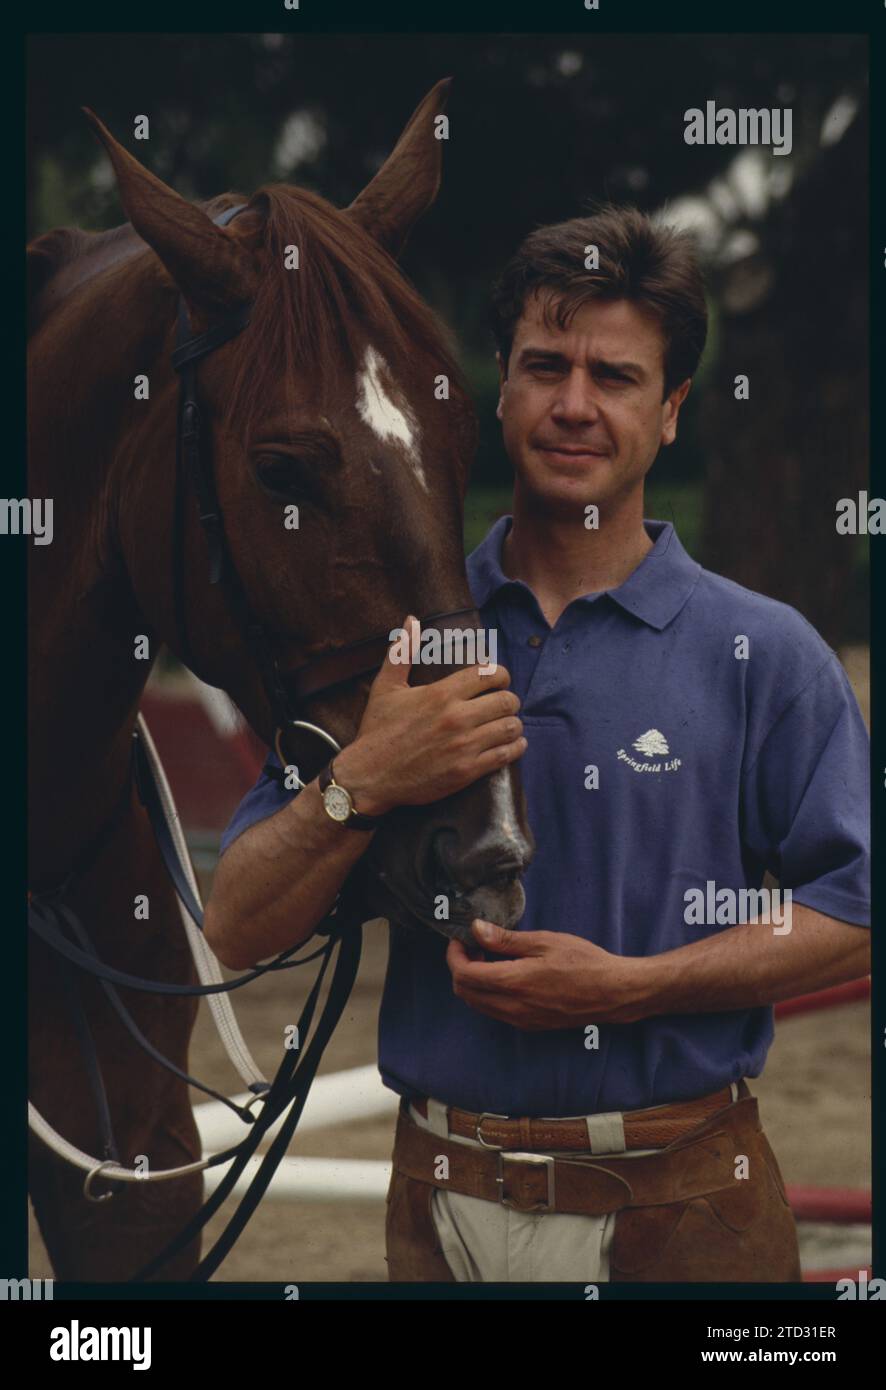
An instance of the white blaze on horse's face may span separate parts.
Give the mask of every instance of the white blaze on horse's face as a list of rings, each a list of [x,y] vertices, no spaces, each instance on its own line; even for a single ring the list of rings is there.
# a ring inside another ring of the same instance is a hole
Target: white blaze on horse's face
[[[518,814],[511,780],[507,767],[502,767],[491,774],[490,780],[496,828],[504,840],[522,851],[525,841],[519,829]]]
[[[410,458],[415,474],[423,488],[427,491],[428,486],[420,458],[420,429],[414,413],[398,391],[403,404],[399,407],[387,392],[381,380],[382,368],[390,381],[391,375],[387,364],[374,348],[370,346],[365,349],[363,369],[358,373],[357,409],[361,417],[379,438],[386,442],[399,444]]]

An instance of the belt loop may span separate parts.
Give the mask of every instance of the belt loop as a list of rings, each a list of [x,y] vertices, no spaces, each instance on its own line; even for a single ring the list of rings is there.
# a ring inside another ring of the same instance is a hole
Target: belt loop
[[[739,1090],[738,1083],[732,1081],[731,1086],[731,1095],[733,1103],[737,1102],[739,1097]]]
[[[625,1134],[623,1112],[608,1112],[585,1117],[588,1134],[589,1146],[591,1153],[624,1153],[627,1148]]]
[[[433,1133],[445,1138],[449,1137],[448,1109],[446,1105],[428,1096],[427,1103],[427,1115],[428,1127]]]

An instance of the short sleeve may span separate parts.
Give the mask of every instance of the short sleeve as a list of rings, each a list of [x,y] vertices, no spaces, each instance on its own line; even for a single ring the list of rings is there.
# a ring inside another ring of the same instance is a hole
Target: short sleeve
[[[792,895],[793,901],[854,925],[870,926],[870,783],[869,738],[854,693],[839,660],[832,653],[775,721],[742,778],[742,840],[749,851]]]
[[[275,753],[270,752],[257,782],[240,803],[221,838],[219,854],[223,854],[238,836],[253,825],[274,814],[292,801],[298,794],[298,789],[288,789],[284,786],[282,767]]]

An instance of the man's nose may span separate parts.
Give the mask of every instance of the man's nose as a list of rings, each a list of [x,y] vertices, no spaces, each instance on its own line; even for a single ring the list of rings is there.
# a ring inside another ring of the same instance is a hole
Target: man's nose
[[[552,408],[552,418],[568,424],[576,425],[595,422],[599,416],[599,408],[593,384],[586,372],[576,369],[564,377],[555,396]]]

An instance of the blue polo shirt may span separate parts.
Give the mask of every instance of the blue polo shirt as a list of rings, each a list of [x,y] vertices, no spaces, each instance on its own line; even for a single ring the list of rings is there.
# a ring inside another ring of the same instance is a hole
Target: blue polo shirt
[[[519,929],[572,933],[619,955],[650,957],[730,928],[728,893],[759,888],[768,869],[794,901],[849,923],[869,926],[869,744],[861,713],[838,657],[797,611],[701,568],[688,556],[670,523],[645,521],[653,547],[621,587],[573,599],[551,629],[530,587],[501,571],[501,548],[512,518],[501,517],[466,563],[471,592],[486,626],[497,630],[497,660],[508,668],[528,743],[520,767],[537,851],[524,877],[526,908]],[[502,1114],[560,1116],[642,1108],[699,1096],[761,1072],[774,1033],[771,1007],[658,1016],[627,1025],[601,1025],[597,1039],[583,1027],[530,1032],[490,1019],[453,996],[444,938],[428,930],[394,927],[379,1022],[379,1066],[384,1082],[400,1094],[429,1096],[468,1109]],[[248,826],[279,809],[293,795],[264,773],[238,809],[222,840],[222,850]]]

